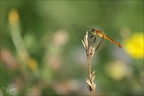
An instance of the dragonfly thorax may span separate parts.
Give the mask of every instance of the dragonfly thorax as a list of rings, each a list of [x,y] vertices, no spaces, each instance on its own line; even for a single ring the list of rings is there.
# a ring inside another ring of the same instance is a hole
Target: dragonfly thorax
[[[97,36],[102,37],[103,37],[103,34],[101,30],[97,30],[95,31],[97,35]]]

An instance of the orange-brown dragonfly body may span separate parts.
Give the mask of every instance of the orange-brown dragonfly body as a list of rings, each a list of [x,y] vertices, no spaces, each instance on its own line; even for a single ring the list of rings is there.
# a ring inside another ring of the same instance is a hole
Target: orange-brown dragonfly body
[[[95,35],[99,36],[108,40],[117,46],[121,48],[121,45],[115,41],[111,39],[107,36],[100,30],[91,29],[93,30],[91,30],[93,34],[94,35]]]
[[[98,29],[94,29],[86,27],[79,25],[74,24],[71,26],[73,30],[74,29],[76,32],[77,33],[83,33],[84,31],[84,33],[88,31],[89,40],[92,46],[94,45],[95,46],[96,44],[97,48],[96,49],[100,46],[103,40],[103,38],[111,42],[120,48],[121,48],[121,45],[115,41],[111,39],[107,36],[100,30]],[[84,37],[84,34],[83,35]]]

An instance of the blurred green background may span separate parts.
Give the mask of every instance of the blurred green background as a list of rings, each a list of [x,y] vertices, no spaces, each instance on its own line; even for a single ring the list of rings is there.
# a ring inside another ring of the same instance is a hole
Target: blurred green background
[[[112,96],[110,95],[119,96],[142,96],[144,83],[143,81],[144,77],[143,62],[143,45],[144,7],[144,1],[137,0],[115,1],[45,1],[47,0],[41,1],[37,0],[37,1],[32,0],[30,1],[14,0],[12,1],[2,0],[0,7],[0,27],[1,31],[0,36],[0,55],[0,95],[5,96],[42,96],[65,95],[70,95],[74,96],[79,95],[88,95],[90,94],[85,81],[88,76],[88,71],[85,51],[82,45],[81,41],[71,28],[71,24],[76,24],[88,27],[100,28],[108,36],[122,45],[122,48],[119,48],[113,44],[106,40],[100,48],[95,54],[91,63],[93,72],[95,70],[96,78],[95,76],[96,90],[95,95]]]

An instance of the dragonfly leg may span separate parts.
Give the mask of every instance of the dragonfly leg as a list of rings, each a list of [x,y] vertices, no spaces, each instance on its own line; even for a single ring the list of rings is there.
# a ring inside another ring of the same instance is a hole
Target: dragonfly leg
[[[94,44],[96,40],[96,36],[94,39]]]
[[[88,36],[89,38],[93,38],[95,36],[93,34],[89,33]]]
[[[94,44],[95,44],[96,40],[96,37],[94,37],[94,40],[89,43]]]

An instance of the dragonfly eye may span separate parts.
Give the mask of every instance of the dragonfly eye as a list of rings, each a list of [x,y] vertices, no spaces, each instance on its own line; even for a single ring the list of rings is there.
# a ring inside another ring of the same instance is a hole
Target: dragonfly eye
[[[93,32],[96,30],[94,29],[90,30]]]

